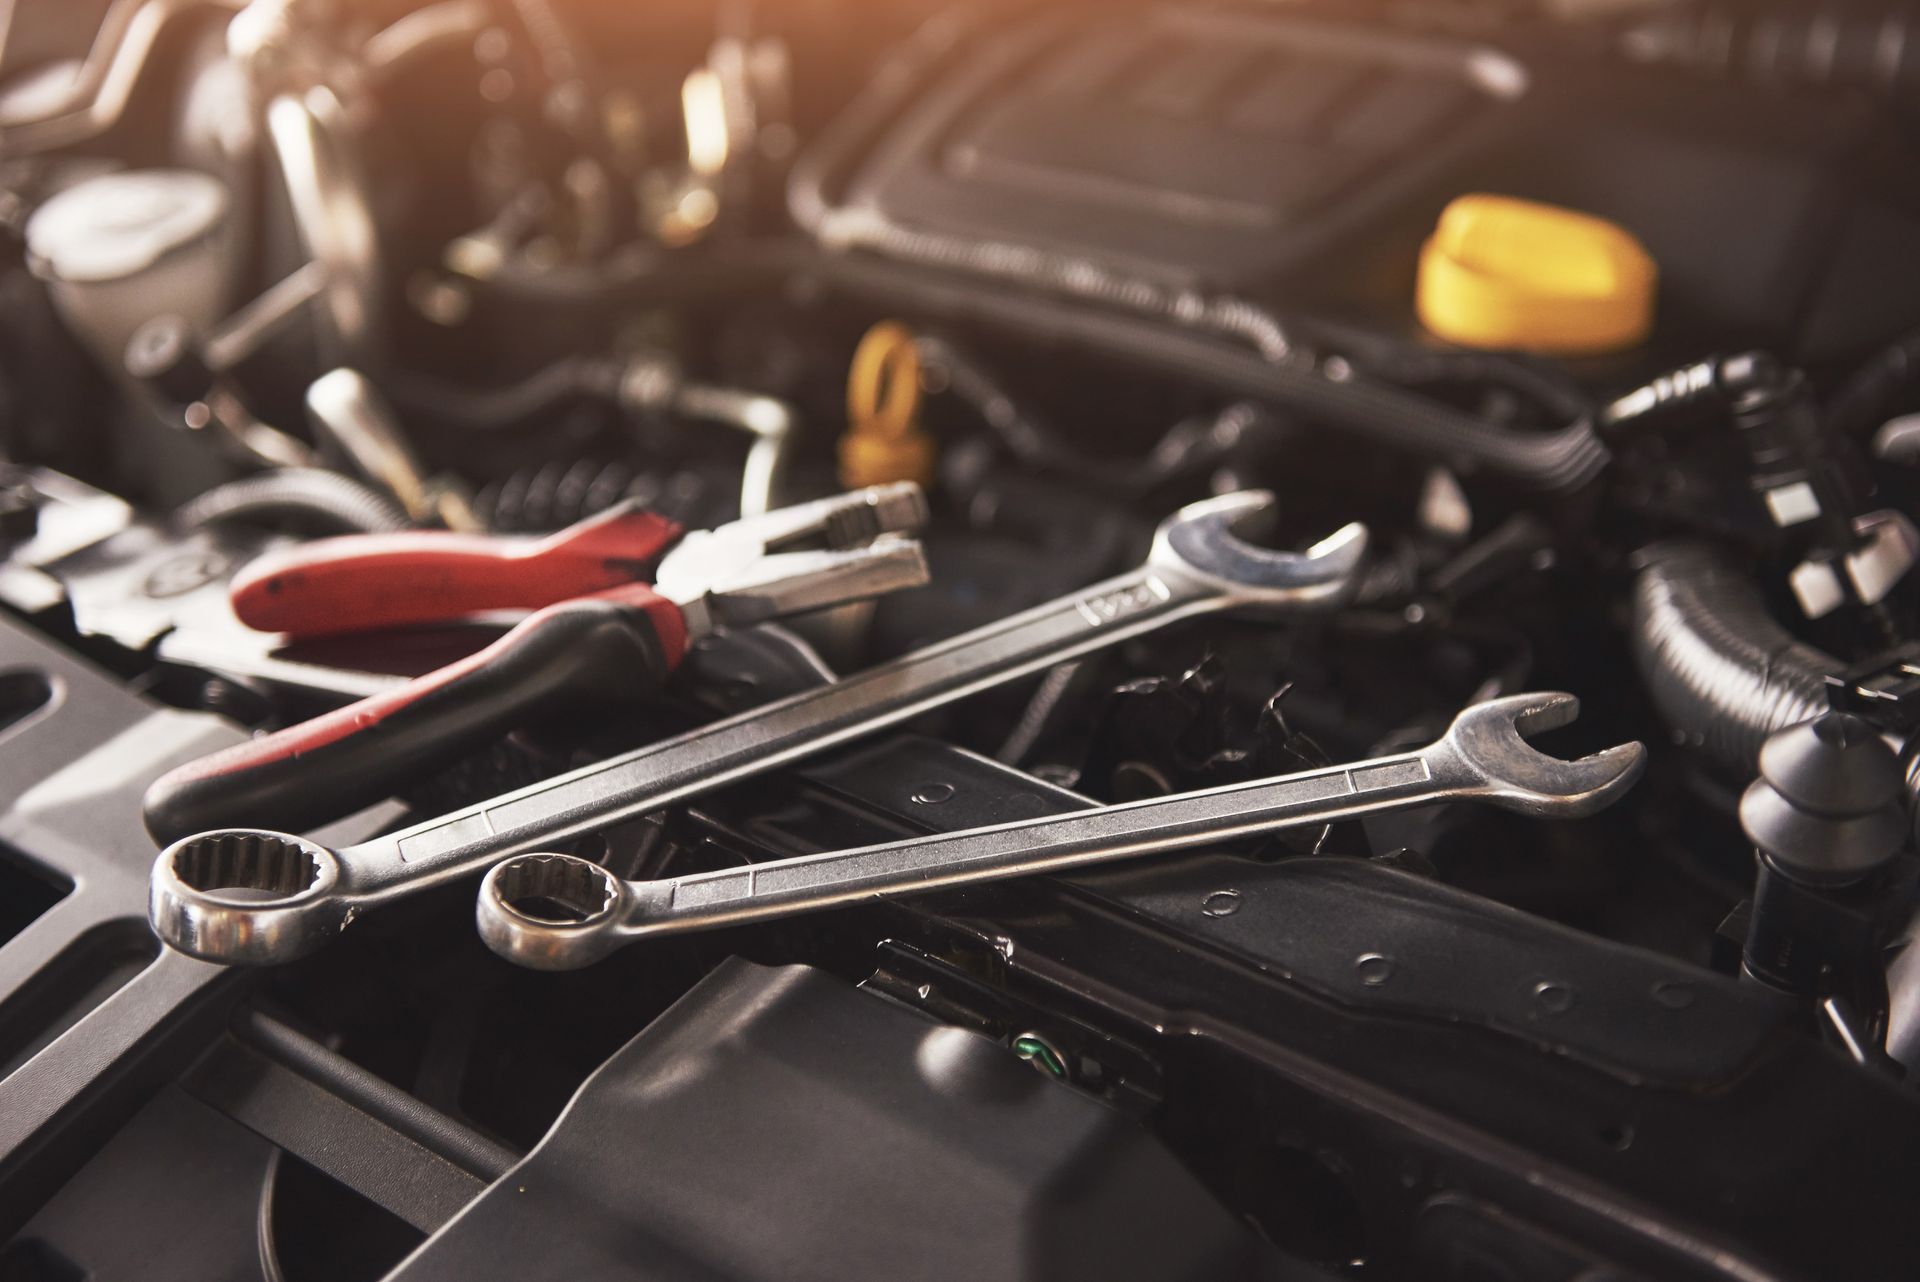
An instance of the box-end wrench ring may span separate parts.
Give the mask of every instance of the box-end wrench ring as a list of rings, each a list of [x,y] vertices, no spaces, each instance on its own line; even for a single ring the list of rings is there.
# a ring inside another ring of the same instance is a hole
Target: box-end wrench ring
[[[845,904],[878,895],[912,893],[966,883],[1060,870],[1447,800],[1473,800],[1534,816],[1579,818],[1614,801],[1644,769],[1645,749],[1635,741],[1573,762],[1542,753],[1522,737],[1572,722],[1579,706],[1573,695],[1534,692],[1499,699],[1465,708],[1442,737],[1423,749],[1350,764],[1058,816],[654,881],[622,882],[593,862],[566,855],[524,854],[498,864],[483,882],[477,913],[481,935],[494,951],[524,966],[552,970],[578,968],[641,938],[731,925]]]
[[[1271,494],[1249,490],[1186,506],[1161,523],[1145,565],[1126,574],[835,682],[337,852],[291,834],[249,829],[220,830],[182,839],[160,853],[153,876],[148,915],[162,941],[199,957],[228,962],[261,964],[290,960],[323,945],[366,908],[458,877],[508,855],[543,848],[826,750],[955,700],[1184,619],[1224,611],[1264,614],[1337,606],[1356,589],[1367,539],[1364,527],[1350,524],[1302,553],[1271,551],[1243,540],[1274,508]]]

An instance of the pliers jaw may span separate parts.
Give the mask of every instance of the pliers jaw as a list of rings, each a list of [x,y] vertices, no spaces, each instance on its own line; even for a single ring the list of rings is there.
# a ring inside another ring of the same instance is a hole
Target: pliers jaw
[[[916,484],[902,483],[875,487],[779,509],[705,531],[691,532],[663,559],[655,575],[654,590],[681,608],[690,640],[718,628],[749,626],[769,619],[828,607],[925,584],[930,577],[921,546],[908,535],[925,525],[927,502]]]
[[[903,482],[863,488],[785,507],[722,525],[707,534],[757,545],[766,554],[813,548],[841,550],[865,546],[886,534],[913,534],[925,527],[929,514],[925,495],[916,483]]]
[[[745,627],[772,619],[870,598],[929,582],[929,572],[921,545],[911,538],[886,533],[864,547],[776,554],[754,561],[693,599],[669,597],[680,606],[691,640],[718,628]]]

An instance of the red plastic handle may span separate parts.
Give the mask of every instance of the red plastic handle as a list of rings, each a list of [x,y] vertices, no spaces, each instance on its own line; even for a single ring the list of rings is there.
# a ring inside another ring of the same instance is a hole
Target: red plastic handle
[[[621,506],[544,537],[505,537],[426,531],[346,536],[316,541],[262,557],[246,567],[231,584],[230,597],[235,614],[248,626],[264,631],[313,636],[436,622],[491,610],[535,609],[644,579],[683,532],[678,524],[649,512]]]

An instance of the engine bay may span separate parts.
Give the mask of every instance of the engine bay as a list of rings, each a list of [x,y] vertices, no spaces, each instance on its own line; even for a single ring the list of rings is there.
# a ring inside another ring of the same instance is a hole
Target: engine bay
[[[0,1282],[533,1278],[802,1279],[1890,1279],[1920,1268],[1920,953],[1913,953],[1920,745],[1920,12],[1896,1],[1536,0],[1010,4],[1000,0],[18,0],[0,34]]]

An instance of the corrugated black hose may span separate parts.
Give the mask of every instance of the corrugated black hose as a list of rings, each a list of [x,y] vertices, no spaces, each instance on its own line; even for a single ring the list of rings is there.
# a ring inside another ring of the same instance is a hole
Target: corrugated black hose
[[[1678,735],[1701,748],[1729,770],[1751,774],[1762,742],[1773,732],[1808,719],[1827,709],[1826,677],[1845,667],[1838,659],[1798,640],[1768,614],[1752,576],[1708,543],[1675,540],[1643,549],[1633,595],[1633,641],[1637,665],[1659,711]]]

